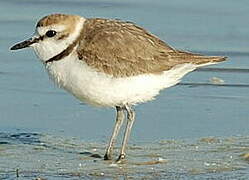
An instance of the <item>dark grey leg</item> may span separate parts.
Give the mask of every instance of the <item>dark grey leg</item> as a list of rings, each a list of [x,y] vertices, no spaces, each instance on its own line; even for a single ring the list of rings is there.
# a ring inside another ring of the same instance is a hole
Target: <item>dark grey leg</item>
[[[116,109],[117,112],[115,125],[113,131],[112,135],[110,139],[109,144],[107,148],[106,153],[104,157],[104,160],[110,160],[111,158],[112,153],[113,149],[113,146],[120,129],[120,128],[122,125],[123,121],[125,117],[124,112],[124,108],[120,107],[117,106]]]
[[[123,140],[123,141],[119,157],[117,160],[118,162],[125,158],[125,152],[126,146],[128,142],[129,137],[131,132],[131,129],[135,119],[135,112],[132,108],[131,106],[127,105],[126,104],[125,109],[127,112],[127,123],[125,133]]]

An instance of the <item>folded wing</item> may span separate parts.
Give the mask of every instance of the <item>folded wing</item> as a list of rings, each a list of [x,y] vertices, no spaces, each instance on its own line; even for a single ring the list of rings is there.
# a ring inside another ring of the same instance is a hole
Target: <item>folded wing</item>
[[[77,52],[81,60],[83,60],[90,66],[96,69],[97,71],[106,73],[115,77],[124,77],[133,76],[146,73],[159,74],[174,67],[175,66],[181,64],[190,63],[199,65],[211,63],[215,63],[226,60],[224,57],[219,57],[205,56],[176,50],[172,48],[155,36],[151,34],[142,28],[128,22],[122,22],[117,20],[97,19],[87,19],[84,25],[84,29],[81,36],[81,40],[77,49]]]

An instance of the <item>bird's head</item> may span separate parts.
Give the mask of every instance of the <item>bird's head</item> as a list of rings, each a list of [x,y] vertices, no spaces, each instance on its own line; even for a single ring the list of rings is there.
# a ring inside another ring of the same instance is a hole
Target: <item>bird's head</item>
[[[35,33],[33,37],[17,44],[11,47],[11,50],[16,50],[28,47],[33,47],[38,57],[44,62],[60,53],[64,50],[78,38],[83,25],[85,19],[82,17],[74,15],[58,14],[51,14],[53,15],[46,16],[39,20],[36,26]]]

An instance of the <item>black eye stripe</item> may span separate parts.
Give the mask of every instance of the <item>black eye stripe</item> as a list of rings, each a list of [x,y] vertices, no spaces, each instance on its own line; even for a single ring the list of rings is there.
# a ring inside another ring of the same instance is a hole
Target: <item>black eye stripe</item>
[[[42,36],[37,37],[33,40],[35,43],[43,40],[44,39],[44,35]]]
[[[61,40],[67,38],[69,35],[69,33],[65,34],[63,34],[57,38],[59,39],[57,40]]]
[[[46,32],[46,36],[49,37],[54,37],[57,33],[57,32],[53,30],[49,30]]]

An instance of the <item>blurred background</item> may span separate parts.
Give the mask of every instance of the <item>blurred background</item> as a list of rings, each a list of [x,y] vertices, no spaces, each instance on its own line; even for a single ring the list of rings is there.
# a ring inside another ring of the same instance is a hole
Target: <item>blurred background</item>
[[[152,1],[148,0],[69,0],[0,0],[0,133],[0,179],[14,179],[18,168],[22,173],[20,179],[33,178],[41,174],[49,179],[61,179],[74,176],[83,176],[81,172],[86,172],[85,177],[104,177],[103,173],[108,175],[104,178],[117,177],[125,177],[142,178],[140,177],[177,179],[184,178],[222,178],[229,177],[235,179],[248,177],[248,163],[241,160],[241,157],[248,158],[249,147],[248,143],[249,125],[249,25],[248,20],[249,14],[249,0],[218,0],[201,1],[197,0],[156,0]],[[136,106],[137,118],[133,128],[130,143],[129,158],[135,161],[144,161],[145,159],[166,158],[169,164],[154,166],[136,166],[132,164],[124,169],[110,169],[109,165],[99,161],[85,160],[84,156],[94,153],[104,154],[104,149],[114,126],[115,110],[110,108],[98,108],[89,106],[79,101],[64,91],[58,88],[50,81],[44,68],[31,49],[27,49],[13,52],[9,50],[12,45],[32,36],[37,21],[44,16],[52,13],[63,13],[80,15],[88,18],[95,17],[118,19],[135,22],[177,49],[210,55],[228,56],[228,61],[223,63],[198,70],[185,76],[180,84],[176,86],[163,91],[154,101]]]
[[[184,77],[181,85],[162,91],[155,101],[137,106],[137,119],[133,130],[131,139],[138,141],[151,141],[166,138],[190,138],[206,136],[218,136],[247,135],[249,131],[249,113],[248,109],[249,101],[248,81],[249,64],[248,57],[249,27],[248,18],[249,2],[245,0],[238,1],[228,0],[214,1],[216,0],[204,1],[195,0],[187,1],[182,0],[170,1],[157,0],[153,1],[145,0],[109,1],[105,0],[93,1],[75,0],[71,1],[65,0],[53,1],[41,0],[11,0],[7,1],[0,1],[0,20],[1,24],[0,39],[0,131],[46,132],[79,137],[84,140],[105,140],[110,135],[114,121],[115,110],[91,107],[80,102],[70,95],[53,85],[41,64],[31,49],[11,52],[8,47],[33,35],[36,23],[41,17],[53,13],[61,13],[76,14],[86,17],[94,17],[115,18],[134,22],[148,30],[175,48],[190,51],[202,53],[206,55],[215,55],[228,56],[228,61],[188,75]]]

